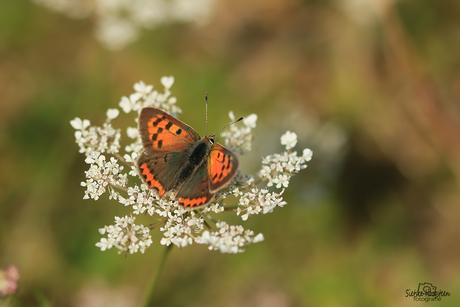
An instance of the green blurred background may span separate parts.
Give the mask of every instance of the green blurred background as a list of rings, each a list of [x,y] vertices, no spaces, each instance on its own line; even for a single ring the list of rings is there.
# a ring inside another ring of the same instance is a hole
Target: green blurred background
[[[241,157],[243,173],[257,172],[262,156],[283,150],[278,139],[287,129],[296,132],[299,138],[297,149],[310,148],[315,152],[308,168],[293,178],[285,196],[289,205],[268,215],[252,216],[246,223],[230,214],[223,216],[227,221],[264,233],[265,241],[249,247],[242,255],[223,255],[196,244],[171,253],[155,293],[155,306],[419,306],[423,305],[460,306],[460,114],[460,2],[419,0],[367,1],[270,0],[244,1],[216,0],[207,4],[208,14],[197,21],[173,19],[140,30],[137,38],[123,48],[111,51],[95,37],[99,14],[90,14],[85,18],[74,18],[30,1],[20,0],[0,3],[0,269],[11,263],[19,267],[21,279],[16,297],[1,301],[0,306],[138,306],[164,249],[158,232],[154,232],[154,243],[145,254],[119,255],[114,249],[102,253],[94,244],[101,239],[97,229],[113,223],[113,216],[129,214],[130,210],[104,196],[99,201],[83,200],[84,190],[80,185],[87,167],[77,147],[69,121],[75,117],[88,118],[95,125],[102,124],[107,108],[117,107],[121,97],[133,93],[132,84],[141,80],[161,91],[160,76],[175,76],[172,92],[184,112],[180,118],[204,135],[204,91],[209,93],[209,125],[212,132],[229,122],[228,110],[239,116],[257,113],[259,117],[253,151]],[[406,296],[406,289],[416,289],[424,281],[452,294],[438,302],[423,303]],[[131,119],[118,119],[113,124],[121,128],[134,124]],[[80,1],[90,6],[94,1]]]

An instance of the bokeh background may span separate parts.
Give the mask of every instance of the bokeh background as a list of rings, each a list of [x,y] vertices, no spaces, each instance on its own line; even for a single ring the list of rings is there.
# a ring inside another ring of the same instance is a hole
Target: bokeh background
[[[218,0],[182,1],[23,0],[0,3],[0,268],[13,264],[19,267],[21,278],[16,296],[0,301],[1,306],[138,306],[164,250],[158,232],[146,254],[118,255],[116,250],[101,252],[94,244],[101,239],[97,229],[113,223],[113,216],[129,214],[129,210],[103,196],[99,201],[82,200],[84,190],[80,185],[87,167],[77,147],[69,121],[75,117],[88,118],[93,124],[102,125],[106,110],[117,106],[122,96],[133,93],[132,85],[140,80],[161,90],[160,76],[175,76],[172,92],[184,112],[181,119],[205,134],[204,91],[209,93],[209,127],[213,131],[228,123],[228,110],[239,116],[257,113],[259,117],[253,151],[241,158],[244,173],[256,172],[262,156],[283,150],[278,139],[287,129],[298,134],[297,151],[309,147],[315,152],[308,168],[293,178],[285,196],[289,205],[270,214],[251,217],[246,223],[230,214],[225,219],[264,234],[265,241],[249,247],[244,254],[224,255],[197,245],[172,250],[155,293],[155,306],[423,306],[406,295],[406,289],[417,289],[419,283],[430,282],[439,289],[452,293],[436,306],[460,306],[460,2],[419,0],[268,0],[244,1]],[[125,127],[133,122],[121,119],[115,125]]]

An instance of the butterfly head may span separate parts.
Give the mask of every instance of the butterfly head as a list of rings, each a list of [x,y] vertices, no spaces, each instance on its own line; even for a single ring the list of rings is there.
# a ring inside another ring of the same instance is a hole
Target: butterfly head
[[[214,134],[212,135],[208,135],[202,138],[202,142],[203,140],[206,144],[210,145],[213,145],[215,142],[214,138]]]

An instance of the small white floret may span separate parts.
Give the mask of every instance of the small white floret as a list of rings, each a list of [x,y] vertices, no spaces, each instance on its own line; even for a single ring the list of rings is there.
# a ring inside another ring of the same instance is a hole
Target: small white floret
[[[286,132],[286,133],[281,136],[281,144],[286,146],[287,151],[288,150],[294,147],[297,143],[297,137],[296,133],[289,131]]]
[[[174,77],[172,76],[166,77],[168,76],[163,76],[161,79],[161,83],[166,89],[170,89],[171,87],[174,83]]]
[[[119,114],[119,110],[117,109],[108,109],[108,110],[106,114],[108,119],[111,120],[117,118]]]

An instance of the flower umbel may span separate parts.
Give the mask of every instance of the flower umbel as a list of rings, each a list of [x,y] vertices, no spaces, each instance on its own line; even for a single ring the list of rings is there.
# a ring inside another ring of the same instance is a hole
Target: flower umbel
[[[257,176],[243,174],[239,171],[233,181],[226,187],[218,192],[215,199],[205,207],[193,210],[184,209],[173,197],[167,194],[161,199],[140,180],[136,164],[138,156],[143,150],[137,127],[127,127],[124,131],[131,143],[121,149],[122,130],[113,128],[112,121],[120,117],[120,108],[125,114],[132,114],[135,123],[143,107],[153,107],[161,109],[176,117],[182,112],[176,105],[177,99],[171,95],[170,89],[174,82],[174,77],[163,77],[160,82],[164,87],[163,93],[154,90],[152,85],[147,85],[141,81],[134,85],[135,92],[128,97],[122,97],[117,109],[109,109],[106,114],[107,118],[101,127],[91,125],[90,121],[76,118],[70,122],[75,131],[75,138],[80,152],[86,156],[85,161],[90,167],[85,173],[86,180],[80,184],[86,189],[83,198],[96,200],[104,194],[123,205],[131,208],[131,213],[123,217],[115,217],[115,224],[99,229],[100,233],[105,236],[95,245],[103,251],[116,247],[120,253],[143,253],[153,243],[150,231],[157,229],[164,234],[160,244],[169,246],[173,244],[181,248],[194,243],[206,244],[210,250],[218,250],[224,253],[240,253],[250,244],[263,241],[264,237],[261,233],[255,235],[252,230],[245,229],[240,225],[231,225],[213,217],[225,211],[236,212],[244,221],[254,214],[273,212],[276,207],[283,207],[288,203],[282,198],[292,176],[306,167],[312,156],[311,150],[305,148],[301,155],[291,149],[297,144],[297,134],[288,131],[281,138],[281,144],[287,148],[283,153],[266,156],[262,161],[262,166]],[[225,141],[225,145],[231,150],[241,154],[250,151],[253,138],[252,130],[257,125],[257,114],[250,114],[241,122],[225,129],[221,134]],[[152,216],[153,223],[148,226],[136,223],[136,216],[142,215]],[[237,208],[226,207],[227,197],[231,195],[237,198]],[[236,119],[230,110],[230,121]]]
[[[97,248],[98,246],[103,251],[111,248],[114,246],[122,250],[129,251],[131,254],[139,251],[143,254],[147,247],[151,245],[152,241],[149,228],[142,225],[138,225],[134,224],[135,218],[131,216],[127,216],[123,217],[115,217],[115,225],[106,226],[98,230],[102,234],[107,233],[108,238],[101,238],[100,242],[96,243]]]

